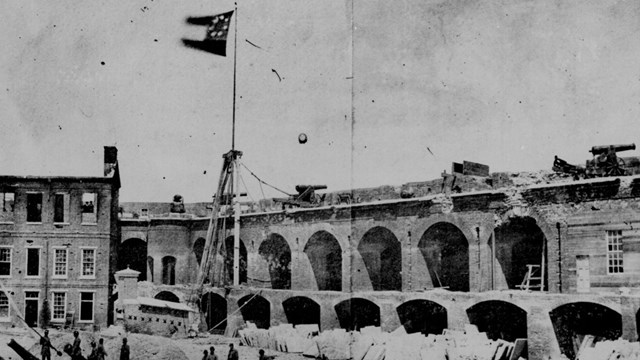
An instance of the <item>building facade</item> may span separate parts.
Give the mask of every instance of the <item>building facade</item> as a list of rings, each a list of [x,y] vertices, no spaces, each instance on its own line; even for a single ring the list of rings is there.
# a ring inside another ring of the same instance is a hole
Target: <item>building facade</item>
[[[243,286],[230,290],[207,287],[199,300],[193,298],[193,290],[208,225],[207,217],[148,213],[145,217],[121,219],[121,252],[135,249],[139,256],[136,270],[147,273],[147,280],[154,282],[156,294],[172,292],[178,301],[200,306],[208,326],[214,326],[239,309],[242,317],[224,322],[222,326],[235,326],[248,319],[263,327],[280,323],[319,323],[322,329],[335,327],[354,328],[376,324],[389,331],[403,325],[411,332],[440,333],[445,327],[460,328],[472,322],[492,337],[512,341],[518,337],[528,338],[531,359],[562,353],[572,356],[574,338],[587,334],[636,340],[639,332],[640,286],[639,248],[635,245],[640,237],[640,177],[607,178],[575,181],[568,179],[544,179],[521,184],[521,175],[494,174],[490,185],[472,180],[458,192],[428,194],[441,185],[432,182],[413,198],[400,198],[401,187],[377,192],[369,202],[346,204],[329,203],[310,209],[277,209],[241,215],[240,281]],[[529,292],[522,287],[530,266],[544,279],[544,292],[531,286]],[[218,255],[217,273],[229,280],[231,259],[224,263]],[[231,258],[232,237],[228,237],[225,246]],[[234,227],[229,217],[226,229]],[[128,204],[128,209],[145,205]]]
[[[120,183],[116,147],[104,147],[104,177],[70,177],[0,176],[0,202],[2,209],[0,216],[0,280],[5,290],[0,292],[0,324],[9,325],[21,322],[17,317],[21,315],[30,326],[61,326],[90,327],[107,325],[112,315],[111,289],[114,283],[113,275],[117,262],[116,247],[120,237],[117,219]]]

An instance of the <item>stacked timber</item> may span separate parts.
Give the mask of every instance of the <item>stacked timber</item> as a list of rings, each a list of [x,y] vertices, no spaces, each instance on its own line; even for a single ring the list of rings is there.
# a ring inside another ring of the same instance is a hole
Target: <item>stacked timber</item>
[[[420,333],[407,334],[403,326],[391,333],[384,332],[378,327],[365,327],[357,331],[348,332],[343,329],[328,330],[317,334],[317,326],[299,325],[295,327],[287,323],[267,329],[257,329],[254,324],[248,323],[246,328],[239,331],[242,342],[246,345],[285,352],[302,353],[305,357],[318,358],[325,358],[329,360],[447,360],[517,360],[524,356],[523,351],[526,346],[526,339],[518,339],[513,343],[502,340],[489,340],[485,333],[478,332],[474,326],[467,326],[464,331],[447,329],[440,335],[430,334],[426,336]],[[582,360],[600,360],[588,358]]]

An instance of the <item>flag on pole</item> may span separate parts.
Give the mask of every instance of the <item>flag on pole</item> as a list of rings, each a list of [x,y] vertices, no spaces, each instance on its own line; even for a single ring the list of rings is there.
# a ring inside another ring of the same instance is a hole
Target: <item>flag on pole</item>
[[[207,27],[204,40],[200,41],[186,39],[182,39],[183,44],[188,47],[222,56],[226,56],[226,44],[231,22],[230,20],[234,11],[229,11],[229,12],[212,16],[200,17],[190,17],[186,19],[186,23],[194,25],[202,25]]]

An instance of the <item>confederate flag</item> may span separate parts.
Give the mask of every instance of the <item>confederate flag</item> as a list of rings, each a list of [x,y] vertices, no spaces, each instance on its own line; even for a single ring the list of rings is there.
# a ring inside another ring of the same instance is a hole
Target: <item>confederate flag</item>
[[[186,19],[187,23],[195,25],[203,25],[207,26],[205,38],[203,41],[198,41],[186,39],[182,39],[184,45],[188,47],[212,53],[217,55],[226,56],[226,44],[230,26],[230,21],[233,11],[212,16],[200,17],[190,17]]]

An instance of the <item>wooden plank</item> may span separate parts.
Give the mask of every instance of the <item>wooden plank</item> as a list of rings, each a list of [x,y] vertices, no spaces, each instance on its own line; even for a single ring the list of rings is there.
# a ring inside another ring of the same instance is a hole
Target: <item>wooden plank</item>
[[[524,339],[520,338],[515,340],[514,347],[509,360],[516,360],[522,355],[524,350],[526,349],[527,343],[527,339]]]

